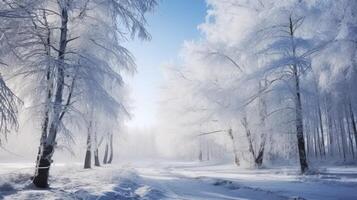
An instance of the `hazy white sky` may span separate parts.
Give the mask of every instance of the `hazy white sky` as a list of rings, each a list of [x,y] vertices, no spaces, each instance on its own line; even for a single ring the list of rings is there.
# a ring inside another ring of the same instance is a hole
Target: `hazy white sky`
[[[129,78],[129,83],[132,90],[133,108],[133,118],[128,124],[129,127],[147,128],[153,127],[156,122],[157,107],[160,88],[163,77],[161,68],[163,64],[172,63],[179,63],[178,57],[180,49],[184,41],[196,39],[200,37],[200,33],[197,28],[199,24],[204,22],[206,11],[206,5],[205,0],[162,0],[154,13],[148,16],[148,29],[152,36],[152,40],[148,42],[135,41],[128,44],[127,47],[135,56],[138,67],[138,72],[133,78]]]

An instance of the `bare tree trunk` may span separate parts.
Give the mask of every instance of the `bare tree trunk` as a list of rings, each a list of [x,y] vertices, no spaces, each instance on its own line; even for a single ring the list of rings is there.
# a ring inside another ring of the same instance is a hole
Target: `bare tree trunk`
[[[353,139],[352,133],[350,125],[349,112],[346,104],[345,109],[345,117],[347,126],[348,136],[349,144],[353,159],[354,157],[355,159],[355,154],[354,150]]]
[[[52,162],[52,158],[56,142],[55,142],[58,129],[60,122],[60,117],[62,109],[62,101],[64,86],[64,69],[65,65],[64,60],[67,42],[67,30],[68,14],[67,7],[63,6],[61,9],[61,23],[60,44],[58,56],[56,84],[56,90],[54,104],[53,103],[52,119],[48,135],[45,143],[43,148],[43,152],[39,160],[39,164],[36,170],[33,180],[34,185],[41,188],[47,188],[48,186],[49,169]]]
[[[316,130],[315,128],[313,133],[314,147],[314,154],[315,158],[318,158],[318,152],[319,154],[318,149],[318,135],[319,131],[317,127],[316,126]]]
[[[51,100],[52,94],[52,87],[50,83],[49,85],[51,73],[49,67],[48,67],[46,76],[47,86],[48,87],[47,92],[46,107],[45,106],[44,120],[42,126],[42,131],[41,135],[40,144],[36,160],[36,168],[35,174],[37,174],[37,170],[40,166],[40,160],[44,151],[45,146],[45,142],[47,138],[47,132],[49,120],[49,105]]]
[[[350,99],[349,102],[350,120],[352,125],[353,135],[354,133],[355,145],[357,151],[357,128],[354,114],[351,101]]]
[[[206,141],[206,157],[208,162],[210,159],[210,150],[209,146],[210,148],[208,141]]]
[[[296,72],[297,70],[295,65],[294,75],[295,73],[296,89],[296,129],[297,133],[298,149],[301,172],[304,173],[308,170],[308,165],[306,156],[305,145],[303,130],[302,111],[301,101],[300,96],[300,92],[299,81]]]
[[[321,152],[324,157],[326,156],[325,143],[324,132],[322,118],[322,113],[320,104],[320,100],[318,98],[318,114],[319,122],[320,128],[319,126],[321,136],[321,140],[320,149],[322,150]]]
[[[301,99],[300,82],[298,72],[297,64],[295,62],[292,67],[295,84],[295,101],[296,123],[296,128],[298,147],[299,158],[301,170],[302,173],[305,173],[308,169],[308,165],[306,155],[305,146],[304,135],[303,126],[302,105]],[[293,56],[296,57],[296,47],[294,39],[294,30],[295,28],[291,17],[289,18],[290,24],[290,33],[292,45]]]
[[[324,132],[322,117],[321,102],[320,98],[320,94],[319,90],[318,85],[315,74],[313,72],[314,78],[314,83],[316,92],[316,96],[317,102],[316,100],[317,106],[317,114],[318,124],[317,128],[318,138],[317,136],[318,142],[318,147],[321,159],[322,158],[326,156]]]
[[[99,156],[98,143],[97,136],[97,132],[94,132],[94,140],[95,144],[94,157],[95,164],[93,165],[97,166],[100,166]]]
[[[328,108],[327,114],[328,116],[327,123],[328,121],[328,128],[329,132],[328,130],[329,138],[329,149],[328,147],[330,155],[331,156],[335,155],[334,154],[334,146],[333,142],[334,138],[333,133],[333,122],[331,114],[331,108]]]
[[[48,61],[46,71],[46,80],[47,94],[45,102],[45,109],[43,123],[42,123],[40,144],[36,160],[36,168],[35,174],[37,174],[37,170],[40,166],[40,159],[43,153],[45,145],[45,142],[47,138],[47,134],[48,128],[49,119],[50,105],[52,96],[53,84],[51,69],[51,61]],[[49,59],[51,55],[51,46],[50,48],[51,40],[51,32],[49,28],[45,11],[43,11],[43,17],[45,21],[45,23],[47,34],[46,40],[44,46],[46,53],[46,57],[47,55]]]
[[[258,153],[258,155],[255,159],[255,163],[256,167],[261,168],[263,164],[264,151],[265,145],[264,146],[262,142],[262,145]]]
[[[240,162],[238,154],[238,150],[236,148],[234,137],[231,127],[228,131],[228,134],[232,142],[233,148],[234,157],[234,161],[237,166],[240,166]]]
[[[343,121],[342,112],[339,117],[339,124],[340,130],[341,140],[342,150],[343,156],[343,160],[346,161],[346,145],[347,147],[346,137],[344,125]]]
[[[256,167],[261,168],[263,164],[264,157],[264,153],[266,141],[267,134],[266,131],[266,122],[265,122],[268,116],[267,111],[267,105],[264,97],[261,95],[259,98],[259,112],[261,129],[262,129],[261,135],[261,139],[258,151],[258,154],[256,158],[255,159],[255,163]],[[261,91],[262,89],[262,85],[260,81],[259,86],[259,90]]]
[[[107,163],[110,164],[112,163],[113,157],[113,134],[111,134],[110,137],[110,142],[109,147],[110,151],[109,158]]]
[[[40,188],[47,188],[48,186],[49,168],[51,164],[52,160],[49,158],[51,158],[53,154],[53,150],[54,146],[50,145],[46,145],[43,149],[42,154],[38,162],[39,163],[37,168],[36,171],[35,178],[34,176],[33,181],[34,185]]]
[[[311,135],[307,134],[305,135],[306,147],[307,156],[310,156],[311,154],[311,147],[310,136]]]
[[[336,140],[334,140],[337,145],[337,150],[339,155],[342,156],[341,146],[340,142],[341,138],[340,140],[340,135],[336,134],[338,133],[339,133],[339,132],[336,119],[333,119],[335,134],[336,132],[335,139]]]
[[[199,141],[199,151],[198,158],[201,163],[203,160],[202,144],[201,138]]]
[[[255,152],[253,147],[253,143],[250,129],[249,128],[248,122],[246,117],[243,117],[242,121],[242,125],[243,125],[245,129],[246,135],[248,142],[249,148],[249,152],[251,153],[255,163],[256,160],[256,157]]]
[[[105,153],[103,159],[103,164],[107,164],[108,158],[108,153],[109,147],[108,142],[106,142],[105,151]]]
[[[99,152],[97,147],[94,152],[94,156],[95,166],[100,166],[99,156]]]
[[[88,129],[87,142],[87,148],[85,157],[84,168],[85,169],[91,168],[91,141],[92,143],[91,138],[91,121]]]
[[[204,161],[203,160],[203,156],[201,148],[199,151],[199,156],[198,157],[200,162]]]

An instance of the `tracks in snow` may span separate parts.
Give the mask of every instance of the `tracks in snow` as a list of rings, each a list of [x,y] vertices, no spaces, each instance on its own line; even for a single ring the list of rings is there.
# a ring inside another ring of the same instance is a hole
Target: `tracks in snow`
[[[230,180],[220,179],[203,176],[195,176],[197,175],[188,176],[176,171],[176,168],[167,167],[158,169],[154,168],[137,168],[138,175],[143,178],[144,184],[161,191],[164,195],[163,199],[170,199],[189,200],[193,199],[198,200],[202,199],[207,200],[225,199],[228,200],[251,199],[268,199],[281,200],[294,199],[294,198],[283,196],[277,193],[259,188],[250,187],[242,185]]]

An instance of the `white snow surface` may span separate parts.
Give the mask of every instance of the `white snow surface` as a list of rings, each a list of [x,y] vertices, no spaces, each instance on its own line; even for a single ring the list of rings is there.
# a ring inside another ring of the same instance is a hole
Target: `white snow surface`
[[[163,199],[218,200],[222,199],[231,200],[254,199],[270,200],[291,199],[352,200],[357,200],[357,167],[332,167],[320,168],[311,175],[300,176],[297,168],[274,168],[254,170],[250,169],[239,169],[232,165],[220,165],[212,163],[164,162],[158,161],[154,164],[142,163],[131,163],[120,165],[108,165],[87,170],[82,169],[82,164],[54,164],[51,170],[50,188],[46,190],[36,188],[32,186],[30,178],[34,170],[31,163],[0,163],[0,200],[17,199],[94,199],[106,200],[117,199],[145,199],[150,200]]]

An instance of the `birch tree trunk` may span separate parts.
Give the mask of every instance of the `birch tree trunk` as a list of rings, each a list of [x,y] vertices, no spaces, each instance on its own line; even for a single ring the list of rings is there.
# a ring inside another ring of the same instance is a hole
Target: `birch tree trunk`
[[[255,152],[254,150],[252,138],[250,129],[249,128],[248,122],[246,117],[243,117],[242,121],[242,125],[244,126],[246,132],[246,136],[248,141],[249,148],[249,152],[251,153],[255,163],[256,157]]]
[[[95,131],[94,136],[94,141],[95,145],[94,156],[95,166],[100,166],[99,156],[98,143],[97,137],[97,133]]]
[[[345,113],[344,111],[345,115],[346,125],[348,134],[348,138],[351,154],[352,152],[352,157],[355,158],[355,154],[354,150],[353,139],[351,128],[351,125],[349,117],[349,112],[346,104],[345,109]]]
[[[92,122],[90,119],[87,131],[87,141],[86,145],[87,145],[85,158],[84,163],[84,169],[92,168],[91,167],[91,162],[92,146],[92,136],[91,138],[92,132]]]
[[[296,63],[294,63],[292,67],[295,84],[295,101],[296,123],[296,128],[298,147],[298,151],[300,164],[301,172],[304,173],[308,170],[308,166],[305,148],[303,125],[302,106],[301,99],[300,82],[298,72],[298,67]],[[291,41],[292,45],[293,57],[296,58],[296,47],[294,39],[294,30],[295,28],[292,21],[292,19],[290,16],[290,31]]]
[[[308,165],[306,156],[305,145],[303,129],[302,110],[302,108],[300,92],[299,78],[297,74],[297,67],[298,66],[294,65],[294,71],[295,85],[295,89],[296,95],[295,93],[296,119],[296,129],[297,133],[298,149],[301,172],[304,173],[308,170]]]
[[[354,136],[355,141],[356,153],[357,151],[357,129],[354,113],[352,108],[352,104],[350,99],[349,102],[350,119],[352,126],[352,128]]]
[[[238,154],[238,150],[236,148],[235,142],[234,138],[235,139],[231,128],[230,130],[229,128],[228,133],[228,134],[232,142],[233,148],[234,157],[234,161],[237,166],[240,166],[240,162]]]
[[[84,165],[84,169],[92,168],[91,167],[91,141],[92,143],[91,138],[91,130],[88,130],[87,141],[87,146],[85,158]]]
[[[206,156],[208,162],[210,159],[210,146],[208,141],[206,141]]]
[[[321,137],[321,142],[320,146],[321,152],[324,157],[326,156],[325,141],[324,131],[323,126],[322,117],[322,113],[321,108],[320,101],[318,98],[318,112],[319,124],[320,128],[319,126]]]
[[[343,156],[343,161],[345,162],[346,160],[346,158],[347,154],[346,156],[347,151],[346,150],[347,144],[346,139],[345,128],[344,126],[342,113],[340,113],[339,120],[340,133],[341,137],[342,152]]]
[[[202,144],[201,138],[199,141],[199,149],[198,158],[201,163],[203,160]]]
[[[49,169],[52,162],[52,158],[56,142],[55,142],[60,121],[60,117],[62,109],[62,101],[64,86],[64,75],[65,61],[64,61],[66,49],[67,41],[67,33],[68,11],[67,5],[59,5],[61,8],[61,18],[60,39],[60,43],[58,53],[58,58],[56,76],[56,88],[55,97],[53,105],[52,116],[50,126],[46,140],[44,145],[42,154],[40,157],[39,162],[33,181],[34,185],[40,188],[47,188],[48,186]]]
[[[198,157],[200,162],[204,161],[203,160],[202,150],[200,148]]]
[[[255,163],[256,167],[260,168],[263,164],[265,147],[267,135],[266,130],[266,122],[265,122],[268,116],[267,111],[267,105],[264,97],[260,95],[259,100],[259,107],[260,125],[262,130],[261,135],[260,134],[261,139],[258,151],[258,154],[255,159]],[[259,89],[261,92],[262,88],[262,84],[260,81],[259,85]]]
[[[331,156],[335,155],[334,154],[334,146],[333,139],[334,141],[333,130],[333,122],[331,114],[331,110],[329,107],[327,113],[328,117],[328,121],[327,119],[328,124],[329,142],[329,149],[328,147],[330,155]]]
[[[112,163],[113,157],[113,134],[111,134],[110,137],[110,142],[109,147],[110,151],[109,158],[107,163],[110,164]]]
[[[320,144],[319,135],[319,128],[317,127],[314,128],[315,131],[312,133],[314,133],[313,138],[314,136],[313,140],[314,138],[314,154],[316,159],[317,159],[319,154],[321,154],[321,150],[319,148]]]
[[[44,150],[45,144],[47,137],[48,126],[49,120],[50,106],[53,90],[52,68],[52,64],[50,60],[49,60],[51,56],[51,46],[50,48],[51,40],[51,31],[49,27],[46,15],[46,13],[44,10],[43,14],[44,22],[44,26],[45,24],[47,34],[44,46],[47,58],[46,79],[46,96],[44,113],[43,124],[42,122],[41,133],[40,144],[36,160],[36,167],[35,169],[37,170],[39,166],[40,166],[40,162],[39,162]],[[37,171],[36,172],[35,170],[35,175],[37,172]]]
[[[103,164],[107,164],[108,158],[108,153],[109,147],[108,142],[106,142],[105,151],[105,153],[103,159]]]

